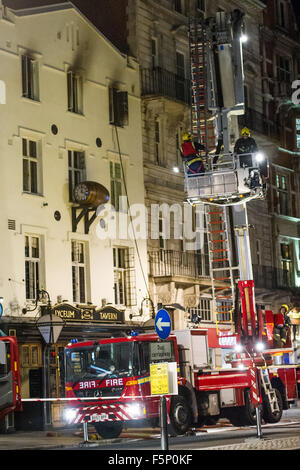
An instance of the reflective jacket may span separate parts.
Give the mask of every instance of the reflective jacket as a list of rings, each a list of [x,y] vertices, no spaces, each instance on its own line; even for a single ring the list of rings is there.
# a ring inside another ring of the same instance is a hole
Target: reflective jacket
[[[242,138],[238,139],[236,143],[234,148],[234,152],[237,154],[243,154],[254,153],[258,151],[258,148],[256,143],[254,139],[250,137],[246,138]]]
[[[184,158],[188,157],[192,155],[197,155],[198,152],[197,151],[195,146],[193,142],[189,141],[185,141],[181,146],[181,151],[182,155]]]

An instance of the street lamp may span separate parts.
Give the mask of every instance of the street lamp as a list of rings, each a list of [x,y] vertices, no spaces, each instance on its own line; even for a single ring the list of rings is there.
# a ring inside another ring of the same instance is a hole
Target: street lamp
[[[155,316],[155,309],[154,304],[151,298],[147,297],[145,298],[143,298],[141,303],[140,312],[138,315],[134,315],[130,314],[130,319],[137,317],[141,317],[143,313],[143,304],[145,301],[149,301],[151,303],[152,313],[152,317],[154,320]]]

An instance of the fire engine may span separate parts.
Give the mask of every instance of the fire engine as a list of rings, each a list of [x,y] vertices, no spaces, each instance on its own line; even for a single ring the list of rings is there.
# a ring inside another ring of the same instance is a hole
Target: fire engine
[[[293,350],[290,346],[281,350],[270,348],[263,351],[249,351],[232,352],[228,360],[229,368],[213,369],[209,365],[207,329],[176,330],[165,340],[160,340],[156,334],[133,334],[126,337],[103,339],[97,341],[73,342],[66,346],[66,397],[74,399],[65,410],[65,421],[73,424],[92,423],[103,438],[118,437],[124,426],[136,425],[157,426],[159,413],[159,396],[151,396],[150,379],[150,364],[161,362],[176,362],[178,369],[178,395],[168,397],[168,411],[170,422],[170,432],[174,435],[186,433],[190,426],[199,426],[209,419],[210,423],[222,417],[229,419],[234,425],[254,425],[256,421],[255,403],[262,401],[263,418],[265,422],[274,423],[281,419],[283,409],[287,409],[297,398],[297,380],[299,385],[299,368],[290,363]],[[267,336],[263,336],[267,347]],[[258,341],[256,347],[262,346]]]
[[[0,430],[5,430],[5,421],[7,416],[11,413],[17,411],[22,411],[20,380],[20,372],[18,354],[18,347],[16,338],[11,336],[0,336]]]
[[[178,369],[178,394],[167,398],[171,433],[183,434],[192,426],[224,417],[237,425],[255,424],[261,412],[265,422],[275,423],[281,419],[283,409],[287,409],[297,398],[299,383],[299,368],[293,362],[293,351],[290,338],[280,348],[273,340],[273,330],[276,318],[272,311],[256,308],[246,203],[265,198],[268,176],[268,162],[259,152],[238,156],[233,150],[239,134],[238,116],[244,114],[243,69],[242,47],[243,15],[238,9],[232,12],[218,12],[214,18],[191,18],[189,28],[191,72],[192,110],[191,135],[202,146],[198,155],[202,159],[205,171],[191,175],[184,164],[186,201],[202,212],[205,221],[203,225],[209,245],[209,258],[213,304],[215,308],[216,326],[220,347],[229,339],[237,345],[227,359],[226,367],[215,369],[209,365],[207,338],[207,331],[200,328],[175,331],[165,340],[160,340],[156,334],[144,334],[71,344],[66,347],[66,395],[75,400],[67,412],[70,423],[92,422],[102,437],[117,437],[128,422],[146,420],[155,425],[159,412],[159,398],[150,394],[150,364],[158,362],[176,362]],[[231,228],[234,232],[239,265],[233,266]]]

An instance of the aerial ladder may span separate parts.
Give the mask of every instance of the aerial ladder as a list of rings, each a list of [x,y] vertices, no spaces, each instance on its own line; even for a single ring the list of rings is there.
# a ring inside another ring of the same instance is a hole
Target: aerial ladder
[[[257,361],[255,346],[256,340],[261,339],[264,326],[262,311],[256,312],[255,296],[249,237],[249,227],[247,213],[247,203],[256,199],[263,199],[265,195],[265,175],[266,162],[263,167],[258,154],[251,154],[246,167],[241,158],[233,153],[234,144],[239,136],[238,116],[245,113],[243,61],[242,48],[243,14],[238,9],[231,12],[217,12],[215,18],[191,18],[189,28],[192,97],[191,104],[191,127],[193,140],[202,144],[205,148],[200,155],[204,160],[205,172],[191,177],[185,169],[185,188],[188,202],[204,214],[204,223],[202,228],[207,236],[211,282],[211,291],[215,314],[217,333],[220,337],[225,334],[235,336],[238,343],[242,344],[253,364]],[[271,386],[267,370],[258,368],[256,383],[260,383],[273,411],[278,406],[275,393]],[[236,250],[235,263],[233,261],[233,244]],[[253,177],[257,184],[253,185],[248,183]],[[231,226],[235,234],[233,240]]]

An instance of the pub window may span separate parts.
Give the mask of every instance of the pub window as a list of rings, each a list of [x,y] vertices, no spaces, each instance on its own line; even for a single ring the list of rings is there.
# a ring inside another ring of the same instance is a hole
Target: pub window
[[[83,94],[82,77],[78,74],[71,70],[67,72],[67,85],[68,107],[68,111],[78,114],[83,114]]]
[[[77,241],[73,240],[71,243],[72,272],[72,288],[73,302],[84,303],[86,302],[86,249],[85,242]]]
[[[21,363],[22,367],[37,367],[41,366],[41,346],[37,344],[27,344],[21,346]]]
[[[113,257],[114,279],[114,300],[116,305],[125,306],[131,306],[136,305],[137,301],[136,296],[136,290],[135,286],[136,282],[135,267],[134,252],[134,248],[125,248],[113,247]]]
[[[109,87],[109,120],[110,124],[114,124],[115,126],[122,127],[128,125],[128,93],[125,91],[121,91],[113,87]]]
[[[38,73],[38,62],[30,56],[26,55],[22,55],[21,59],[22,77],[22,96],[28,98],[32,100],[38,101],[39,99]]]
[[[41,167],[40,142],[36,140],[29,138],[24,137],[22,140],[22,150],[23,172],[23,191],[34,194],[41,194]]]
[[[41,239],[39,236],[31,235],[25,235],[25,282],[26,300],[34,300],[37,298],[37,294],[40,287],[41,269]]]
[[[68,164],[69,186],[69,201],[72,202],[74,201],[74,189],[77,184],[85,180],[86,174],[85,157],[85,153],[81,151],[72,150],[68,150]]]

